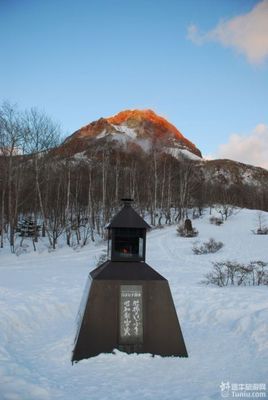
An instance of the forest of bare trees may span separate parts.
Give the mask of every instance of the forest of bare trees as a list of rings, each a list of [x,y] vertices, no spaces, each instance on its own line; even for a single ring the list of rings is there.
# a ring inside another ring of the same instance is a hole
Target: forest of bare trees
[[[90,240],[94,241],[96,236],[105,237],[105,226],[120,205],[120,198],[127,196],[133,198],[140,214],[149,218],[148,222],[154,226],[176,222],[188,216],[189,209],[194,210],[195,215],[202,214],[203,207],[217,203],[232,204],[237,206],[268,210],[268,190],[236,185],[227,188],[204,181],[199,168],[195,168],[195,163],[190,160],[178,161],[170,155],[153,148],[150,154],[133,152],[126,153],[122,149],[105,146],[95,146],[87,150],[87,157],[72,157],[60,150],[60,127],[46,115],[34,109],[22,112],[6,101],[0,108],[0,249],[7,245],[14,252],[16,237],[23,236],[21,231],[22,221],[30,221],[37,229],[31,231],[33,242],[38,240],[39,235],[45,236],[52,248],[56,248],[59,237],[63,238],[69,246],[75,245],[84,245]],[[23,234],[27,234],[27,226]]]

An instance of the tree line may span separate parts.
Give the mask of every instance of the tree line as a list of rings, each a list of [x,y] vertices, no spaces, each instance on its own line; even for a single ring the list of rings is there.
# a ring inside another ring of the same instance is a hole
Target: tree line
[[[189,216],[190,208],[193,216],[201,215],[204,207],[217,203],[230,204],[249,208],[268,209],[268,190],[238,185],[226,187],[206,181],[202,172],[195,162],[188,159],[179,161],[155,146],[147,154],[137,149],[127,152],[120,147],[112,146],[106,142],[89,146],[81,157],[73,154],[73,150],[60,144],[61,133],[60,128],[50,117],[34,108],[22,112],[6,101],[0,109],[0,248],[8,243],[13,253],[16,239],[23,220],[30,220],[33,240],[37,241],[39,235],[46,236],[52,249],[56,247],[60,236],[65,239],[68,245],[84,245],[90,240],[94,241],[97,234],[105,239],[105,226],[120,206],[122,196],[134,198],[138,212],[143,216],[147,216],[152,226],[175,223]],[[35,231],[33,227],[34,222],[40,228]]]

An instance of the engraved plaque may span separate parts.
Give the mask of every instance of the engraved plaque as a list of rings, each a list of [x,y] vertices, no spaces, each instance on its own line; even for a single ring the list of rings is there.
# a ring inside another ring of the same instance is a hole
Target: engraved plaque
[[[121,285],[120,288],[120,344],[136,344],[143,343],[143,318],[142,295],[142,285]]]

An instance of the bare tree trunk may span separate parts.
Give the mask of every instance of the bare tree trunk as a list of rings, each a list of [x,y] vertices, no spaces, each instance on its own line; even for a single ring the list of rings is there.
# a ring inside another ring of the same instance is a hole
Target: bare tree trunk
[[[67,221],[69,216],[70,200],[70,186],[71,182],[70,175],[70,165],[68,168],[67,186],[67,188],[66,202],[65,217],[66,221]]]
[[[10,242],[11,252],[14,253],[14,228],[13,223],[14,223],[13,219],[12,206],[12,186],[13,166],[13,147],[10,152],[8,166],[8,210],[9,230],[9,236]]]
[[[165,187],[166,175],[166,157],[164,161],[163,172],[162,187],[161,194],[160,209],[163,210],[164,200]]]
[[[90,226],[90,236],[92,241],[94,242],[95,240],[94,234],[95,222],[93,206],[92,195],[92,171],[91,167],[89,167],[88,176],[88,222]]]
[[[171,211],[171,168],[169,164],[168,175],[167,193],[166,214],[166,223],[172,224],[170,223],[172,222],[171,219],[172,218]]]
[[[65,216],[65,220],[66,240],[68,246],[70,246],[71,232],[71,228],[69,223],[70,213],[70,185],[71,181],[70,174],[70,166],[67,165],[67,163],[66,162],[67,171],[67,188],[66,199]]]
[[[154,172],[154,207],[153,205],[154,210],[154,214],[156,213],[157,205],[157,194],[158,182],[157,165],[156,153],[155,150],[153,154]],[[155,223],[155,219],[154,217],[154,221]]]
[[[119,177],[120,167],[119,169],[120,163],[119,157],[118,155],[116,159],[115,176],[115,203],[118,204],[119,198]]]
[[[131,176],[130,183],[130,197],[133,199],[135,199],[135,192],[136,176],[136,165],[135,161],[132,165],[130,173],[130,178]]]
[[[192,167],[192,163],[187,161],[188,162],[185,161],[180,165],[179,182],[178,205],[179,209],[179,220],[184,218],[187,217],[187,209],[189,205],[190,188],[191,184],[192,172],[193,168]]]
[[[21,169],[19,164],[16,169],[16,178],[14,188],[14,202],[13,219],[13,223],[14,231],[17,224],[18,215],[19,199],[20,189],[22,180],[21,179]]]
[[[40,209],[43,221],[43,228],[47,234],[49,241],[49,242],[52,247],[52,241],[49,230],[48,229],[46,224],[46,220],[43,203],[42,196],[40,188],[39,179],[39,169],[38,165],[37,156],[35,156],[35,161],[34,159],[35,165],[35,180],[36,188],[38,196]]]
[[[1,242],[0,247],[3,248],[4,246],[4,224],[5,208],[4,210],[5,204],[5,190],[4,188],[2,192],[1,209],[1,221],[0,225],[1,229]]]
[[[105,150],[103,150],[102,169],[102,217],[103,215],[102,222],[102,229],[104,225],[105,225],[107,217],[107,185],[108,165],[108,156],[106,148]],[[103,237],[103,232],[102,235]]]

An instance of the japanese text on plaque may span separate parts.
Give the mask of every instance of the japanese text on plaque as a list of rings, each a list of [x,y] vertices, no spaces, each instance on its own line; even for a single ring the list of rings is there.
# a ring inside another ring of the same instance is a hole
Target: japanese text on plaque
[[[120,311],[120,338],[122,342],[130,344],[138,343],[142,342],[143,333],[142,292],[142,286],[136,285],[122,285],[121,288]]]

